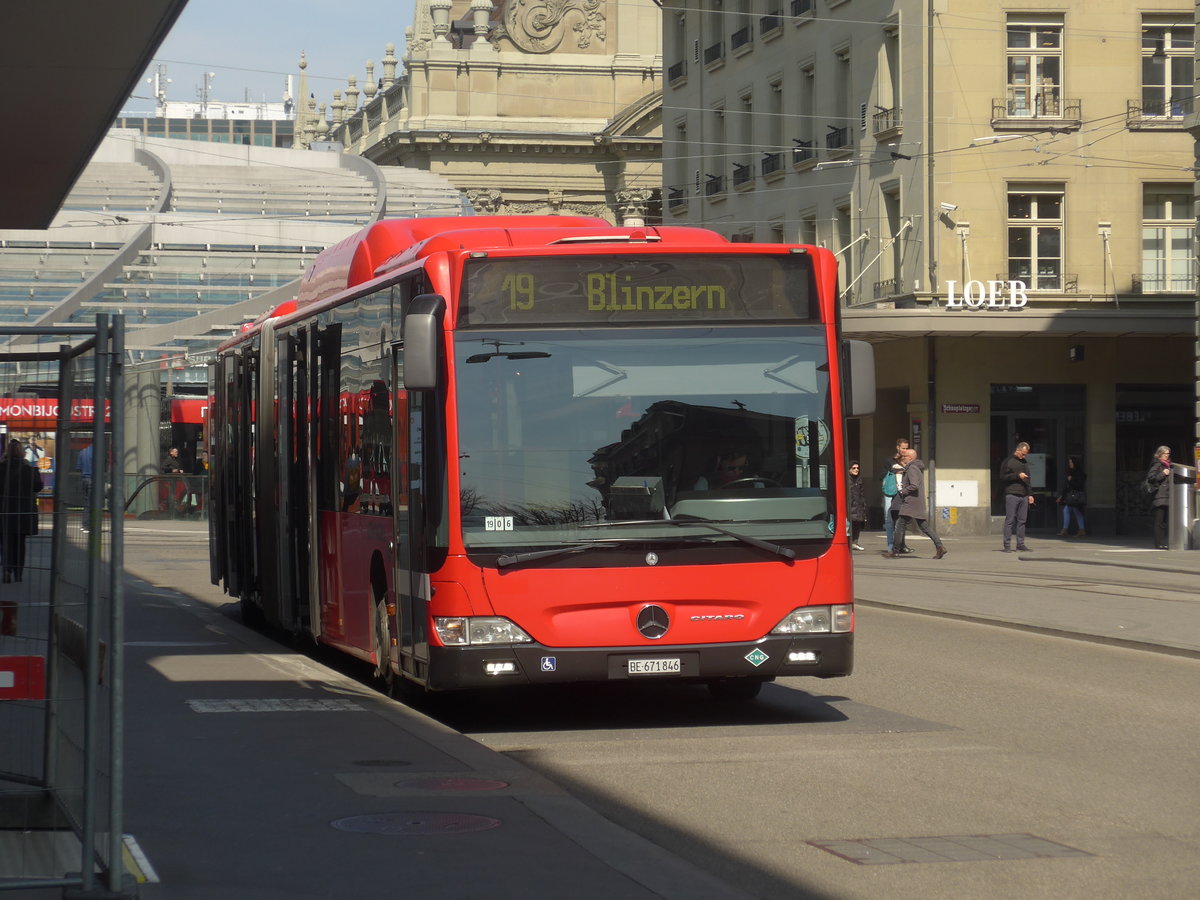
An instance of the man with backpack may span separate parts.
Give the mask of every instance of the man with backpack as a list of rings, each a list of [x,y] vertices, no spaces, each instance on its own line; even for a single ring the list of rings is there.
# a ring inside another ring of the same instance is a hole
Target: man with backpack
[[[886,558],[897,558],[907,549],[905,537],[909,525],[914,525],[935,544],[934,559],[942,559],[948,551],[928,523],[926,498],[924,486],[924,463],[917,458],[916,451],[910,448],[901,451],[901,462],[904,468],[899,491],[895,499],[901,502],[892,504],[898,508],[898,517],[895,535],[895,548],[882,554]]]
[[[899,514],[900,499],[899,494],[900,481],[904,468],[902,461],[903,452],[910,447],[908,438],[902,437],[896,439],[894,454],[884,462],[881,483],[883,515],[888,553],[895,549],[894,543],[895,527]],[[896,552],[908,553],[914,552],[908,548],[902,548]]]

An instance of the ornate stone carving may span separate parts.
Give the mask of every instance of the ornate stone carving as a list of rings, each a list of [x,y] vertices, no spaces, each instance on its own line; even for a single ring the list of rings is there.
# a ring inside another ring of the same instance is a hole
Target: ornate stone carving
[[[532,53],[547,53],[556,50],[568,35],[568,29],[575,34],[575,46],[580,49],[590,48],[593,39],[601,41],[606,40],[606,18],[602,9],[602,0],[508,0],[505,10],[504,27],[507,35],[519,48]]]
[[[505,211],[509,214],[516,215],[542,214],[547,212],[547,204],[543,201],[535,201],[531,202],[513,203],[508,205]]]
[[[652,197],[652,192],[647,189],[622,189],[615,192],[616,206],[622,224],[632,227],[639,227],[645,224],[645,217],[649,203]]]
[[[467,198],[476,214],[493,215],[500,211],[503,201],[501,193],[498,189],[478,189],[466,191]]]

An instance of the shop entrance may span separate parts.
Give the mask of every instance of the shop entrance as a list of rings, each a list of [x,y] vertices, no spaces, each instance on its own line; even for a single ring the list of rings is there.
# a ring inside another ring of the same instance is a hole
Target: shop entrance
[[[992,384],[991,389],[990,449],[991,493],[991,515],[1003,517],[1004,511],[1003,487],[998,480],[998,468],[1020,441],[1031,445],[1027,461],[1036,502],[1029,512],[1027,529],[1058,531],[1059,513],[1055,499],[1064,480],[1067,456],[1079,456],[1086,472],[1088,464],[1085,448],[1086,424],[1084,412],[1087,389],[1082,385]]]
[[[1192,387],[1181,385],[1131,385],[1117,384],[1116,389],[1116,534],[1121,535],[1151,535],[1150,500],[1140,488],[1157,448],[1163,446],[1171,447],[1173,460],[1190,464],[1193,457],[1192,433],[1194,425],[1193,414],[1195,398]]]

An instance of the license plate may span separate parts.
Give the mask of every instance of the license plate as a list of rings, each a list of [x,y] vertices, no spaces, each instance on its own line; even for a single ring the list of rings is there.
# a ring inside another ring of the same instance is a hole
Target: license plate
[[[629,659],[628,664],[628,671],[630,675],[649,674],[679,674],[681,670],[681,658],[650,658],[648,659]]]

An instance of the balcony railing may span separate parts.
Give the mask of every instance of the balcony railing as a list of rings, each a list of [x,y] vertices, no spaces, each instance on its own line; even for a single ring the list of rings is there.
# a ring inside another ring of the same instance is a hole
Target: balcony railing
[[[1082,121],[1080,99],[1060,99],[1058,88],[1043,88],[1035,91],[1020,91],[1006,98],[994,98],[992,102],[992,126],[1002,124],[1006,127],[1044,127],[1044,122],[1051,121],[1060,127],[1078,127]]]
[[[874,284],[873,296],[875,300],[885,299],[903,292],[902,285],[902,281],[896,278],[878,282]]]
[[[667,70],[667,79],[668,83],[674,83],[684,78],[687,73],[686,62],[681,60],[669,66]]]
[[[1192,295],[1196,292],[1197,279],[1195,274],[1153,274],[1137,273],[1132,276],[1132,293],[1136,295],[1155,294],[1181,294]]]
[[[745,187],[753,182],[754,176],[753,165],[748,163],[733,162],[733,171],[732,184],[735,189]]]
[[[1002,282],[1017,281],[1024,283],[1028,291],[1043,291],[1072,293],[1078,291],[1078,275],[1050,271],[1045,269],[1037,274],[1033,274],[1024,266],[1016,265],[1007,273],[999,273],[995,279]]]
[[[725,179],[723,175],[707,175],[704,187],[704,193],[706,197],[711,197],[725,193]]]
[[[813,140],[805,140],[793,139],[794,147],[792,153],[792,164],[795,165],[815,161],[817,153]]]
[[[769,176],[781,171],[783,167],[783,153],[779,152],[768,152],[763,155],[761,162],[761,172],[764,177]]]
[[[688,202],[687,192],[685,188],[670,186],[667,190],[667,200],[669,210],[674,211],[686,209]]]
[[[733,33],[730,38],[731,50],[735,52],[751,43],[753,39],[753,34],[750,26],[744,26]]]
[[[1134,100],[1127,101],[1127,126],[1131,128],[1152,129],[1182,129],[1185,125],[1185,119],[1195,111],[1195,103],[1192,95],[1158,101]]]
[[[795,17],[810,15],[814,12],[815,0],[791,0],[790,7],[791,15]]]
[[[825,141],[826,150],[840,150],[849,148],[849,127],[844,126],[840,127],[829,126]]]
[[[873,117],[873,134],[877,135],[894,130],[900,129],[902,118],[902,110],[899,106],[889,109],[880,109]]]
[[[764,16],[760,17],[759,24],[759,31],[760,35],[766,35],[774,32],[782,27],[781,9],[776,8]]]
[[[724,47],[722,42],[718,42],[704,49],[703,56],[704,64],[709,65],[724,59]]]

